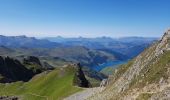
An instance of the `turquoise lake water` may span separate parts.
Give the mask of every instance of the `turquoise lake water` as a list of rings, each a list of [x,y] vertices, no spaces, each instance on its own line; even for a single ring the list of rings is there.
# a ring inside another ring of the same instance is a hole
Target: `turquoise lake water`
[[[98,66],[93,66],[92,68],[97,71],[101,71],[103,68],[110,67],[116,67],[118,65],[123,64],[128,62],[128,60],[124,61],[118,61],[120,60],[116,61],[110,61],[102,64],[96,65]]]

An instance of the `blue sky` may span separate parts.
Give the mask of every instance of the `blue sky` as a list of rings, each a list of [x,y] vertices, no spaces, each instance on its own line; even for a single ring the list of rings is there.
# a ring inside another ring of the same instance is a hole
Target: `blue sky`
[[[0,35],[23,35],[40,37],[53,36],[75,37],[81,36],[88,37],[110,36],[112,37],[133,36],[156,37],[161,36],[166,29],[170,27],[170,0],[0,0]]]

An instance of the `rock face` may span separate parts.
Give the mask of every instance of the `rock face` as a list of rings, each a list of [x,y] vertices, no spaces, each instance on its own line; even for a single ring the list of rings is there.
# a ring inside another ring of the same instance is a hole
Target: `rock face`
[[[35,63],[41,66],[40,60],[36,57],[34,56],[29,56],[26,58],[24,58],[24,62],[27,63]]]
[[[9,57],[4,57],[0,56],[0,73],[1,79],[0,77],[0,82],[6,82],[21,81],[27,81],[35,74],[30,70],[28,69],[17,60],[13,59]]]
[[[100,87],[106,87],[104,86],[108,85],[108,80],[107,79],[103,79],[100,84]]]
[[[49,65],[47,62],[43,62],[41,63],[38,57],[32,56],[28,56],[23,59],[23,63],[27,68],[32,70],[33,72],[37,74],[42,72],[46,70],[50,70],[54,69],[53,66]]]
[[[86,79],[81,67],[80,64],[76,64],[78,65],[74,65],[76,69],[76,71],[73,81],[73,85],[76,85],[80,87],[90,87],[90,84],[87,79]]]
[[[108,79],[111,80],[111,81],[104,91],[89,98],[89,99],[96,100],[146,100],[150,99],[153,100],[157,100],[161,98],[165,99],[163,98],[170,99],[170,91],[169,93],[170,87],[170,53],[169,49],[170,41],[170,30],[167,30],[161,40],[154,44],[139,55],[127,64],[122,66],[115,70],[114,75]]]
[[[19,81],[27,81],[31,79],[34,75],[40,73],[44,71],[53,69],[54,68],[47,63],[43,62],[43,63],[42,65],[40,61],[37,57],[31,56],[29,56],[23,59],[23,62],[21,62],[13,58],[8,57],[4,57],[0,56],[0,83],[5,83]]]
[[[27,68],[31,70],[35,73],[37,74],[43,72],[41,71],[45,70],[42,66],[40,61],[37,57],[31,56],[29,56],[23,59],[23,63]]]

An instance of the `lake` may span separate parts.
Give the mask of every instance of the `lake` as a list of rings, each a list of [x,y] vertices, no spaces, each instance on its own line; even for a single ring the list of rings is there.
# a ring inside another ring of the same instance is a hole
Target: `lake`
[[[116,67],[118,65],[123,64],[127,62],[128,62],[128,60],[124,61],[116,60],[118,61],[111,61],[98,65],[92,67],[93,69],[97,71],[101,71],[103,68],[110,67]]]

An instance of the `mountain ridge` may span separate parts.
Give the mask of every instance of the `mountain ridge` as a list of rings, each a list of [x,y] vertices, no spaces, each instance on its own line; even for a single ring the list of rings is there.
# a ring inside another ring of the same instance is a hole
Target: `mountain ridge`
[[[41,47],[39,48],[43,47],[47,48],[51,48],[56,47],[61,45],[59,43],[51,42],[47,40],[43,39],[37,39],[34,37],[18,36],[6,36],[0,35],[0,45],[2,45],[8,47],[15,47],[13,48],[24,47],[34,48]]]
[[[170,57],[169,44],[170,46],[170,30],[169,30],[164,33],[164,34],[161,40],[153,44],[148,48],[132,60],[128,62],[128,64],[123,65],[114,71],[112,76],[110,76],[108,80],[110,80],[108,86],[106,86],[106,89],[99,94],[97,94],[89,98],[91,100],[108,100],[112,99],[125,100],[129,99],[130,100],[152,100],[165,99],[169,99],[169,96],[170,92],[168,92],[170,87],[169,86],[170,82],[169,78]]]

